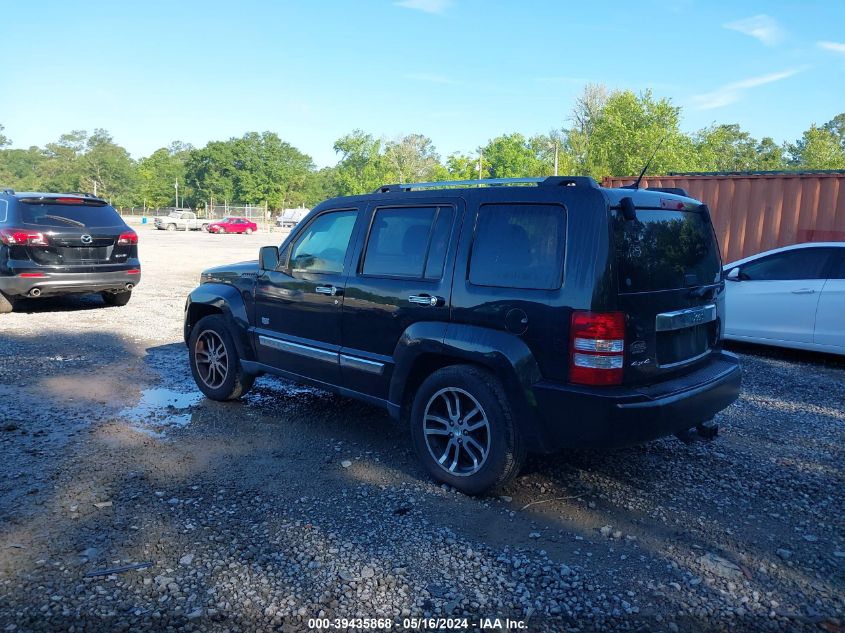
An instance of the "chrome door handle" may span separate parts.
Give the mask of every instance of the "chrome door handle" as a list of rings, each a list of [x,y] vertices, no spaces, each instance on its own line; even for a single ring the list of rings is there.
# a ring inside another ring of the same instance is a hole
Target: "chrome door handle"
[[[336,296],[342,294],[342,290],[336,287],[331,285],[327,286],[315,286],[315,293],[320,294],[332,296]]]
[[[816,291],[815,290],[810,288],[804,288],[802,289],[793,290],[791,294],[812,294]]]
[[[438,305],[441,301],[438,297],[425,294],[420,295],[413,295],[409,296],[409,302],[418,305],[431,306],[433,307]]]

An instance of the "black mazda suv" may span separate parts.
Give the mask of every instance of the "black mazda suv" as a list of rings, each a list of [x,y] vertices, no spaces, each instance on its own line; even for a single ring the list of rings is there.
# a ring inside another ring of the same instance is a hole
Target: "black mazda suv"
[[[99,293],[107,305],[122,306],[128,303],[132,290],[140,281],[140,262],[138,258],[137,235],[105,200],[86,194],[18,192],[6,188],[0,194],[0,313],[11,312],[17,299],[59,295]]]

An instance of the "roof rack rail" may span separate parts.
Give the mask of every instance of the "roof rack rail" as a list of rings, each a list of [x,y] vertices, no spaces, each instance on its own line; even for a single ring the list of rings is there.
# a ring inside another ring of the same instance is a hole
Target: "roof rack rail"
[[[406,183],[385,185],[377,189],[374,193],[386,193],[400,191],[409,191],[423,189],[451,187],[505,186],[528,184],[532,184],[540,186],[583,186],[598,188],[597,182],[590,177],[580,176],[553,176],[547,177],[494,178],[469,180],[442,181],[413,183]]]
[[[15,193],[14,189],[10,188],[5,188],[1,191],[5,194],[11,195],[15,195]]]
[[[686,189],[678,187],[646,187],[645,190],[666,193],[673,194],[681,196],[689,197],[689,193]]]

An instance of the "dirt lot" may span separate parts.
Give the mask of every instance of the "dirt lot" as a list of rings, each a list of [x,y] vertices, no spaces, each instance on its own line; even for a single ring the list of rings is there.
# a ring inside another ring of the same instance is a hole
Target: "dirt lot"
[[[431,616],[467,617],[466,629],[480,628],[480,618],[511,617],[533,630],[784,630],[843,631],[845,596],[845,364],[826,357],[742,349],[746,382],[741,400],[717,418],[723,431],[715,442],[685,445],[674,438],[617,451],[571,451],[531,460],[525,474],[498,496],[473,499],[432,484],[411,454],[407,435],[381,411],[337,397],[263,377],[243,402],[222,404],[202,399],[191,380],[181,333],[183,300],[207,265],[255,258],[260,245],[280,242],[280,235],[226,236],[158,232],[140,228],[143,280],[126,308],[104,308],[97,297],[22,302],[14,314],[0,316],[0,624],[3,630],[307,630],[309,617],[390,617],[401,630],[404,618]],[[86,574],[137,563],[152,563],[147,568],[88,578]]]

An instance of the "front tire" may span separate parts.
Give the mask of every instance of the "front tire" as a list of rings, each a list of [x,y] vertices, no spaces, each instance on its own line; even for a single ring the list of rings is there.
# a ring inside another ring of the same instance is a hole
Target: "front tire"
[[[255,377],[245,372],[241,365],[237,349],[225,319],[219,315],[210,315],[202,319],[193,327],[189,342],[189,361],[193,377],[200,390],[210,399],[218,401],[235,400],[246,394],[252,387]]]
[[[519,473],[525,458],[524,446],[513,420],[510,403],[499,380],[488,371],[469,365],[456,365],[437,370],[422,383],[415,395],[410,416],[412,441],[418,457],[433,477],[467,494],[476,495],[504,485]]]
[[[167,224],[166,226],[166,230],[169,231],[175,231],[176,229],[176,225],[174,224]]]
[[[245,232],[247,235],[251,235],[253,232],[254,231],[250,228],[247,228],[245,231]]]
[[[132,292],[130,291],[117,293],[109,292],[102,292],[101,295],[106,305],[111,306],[126,306],[131,298]]]

